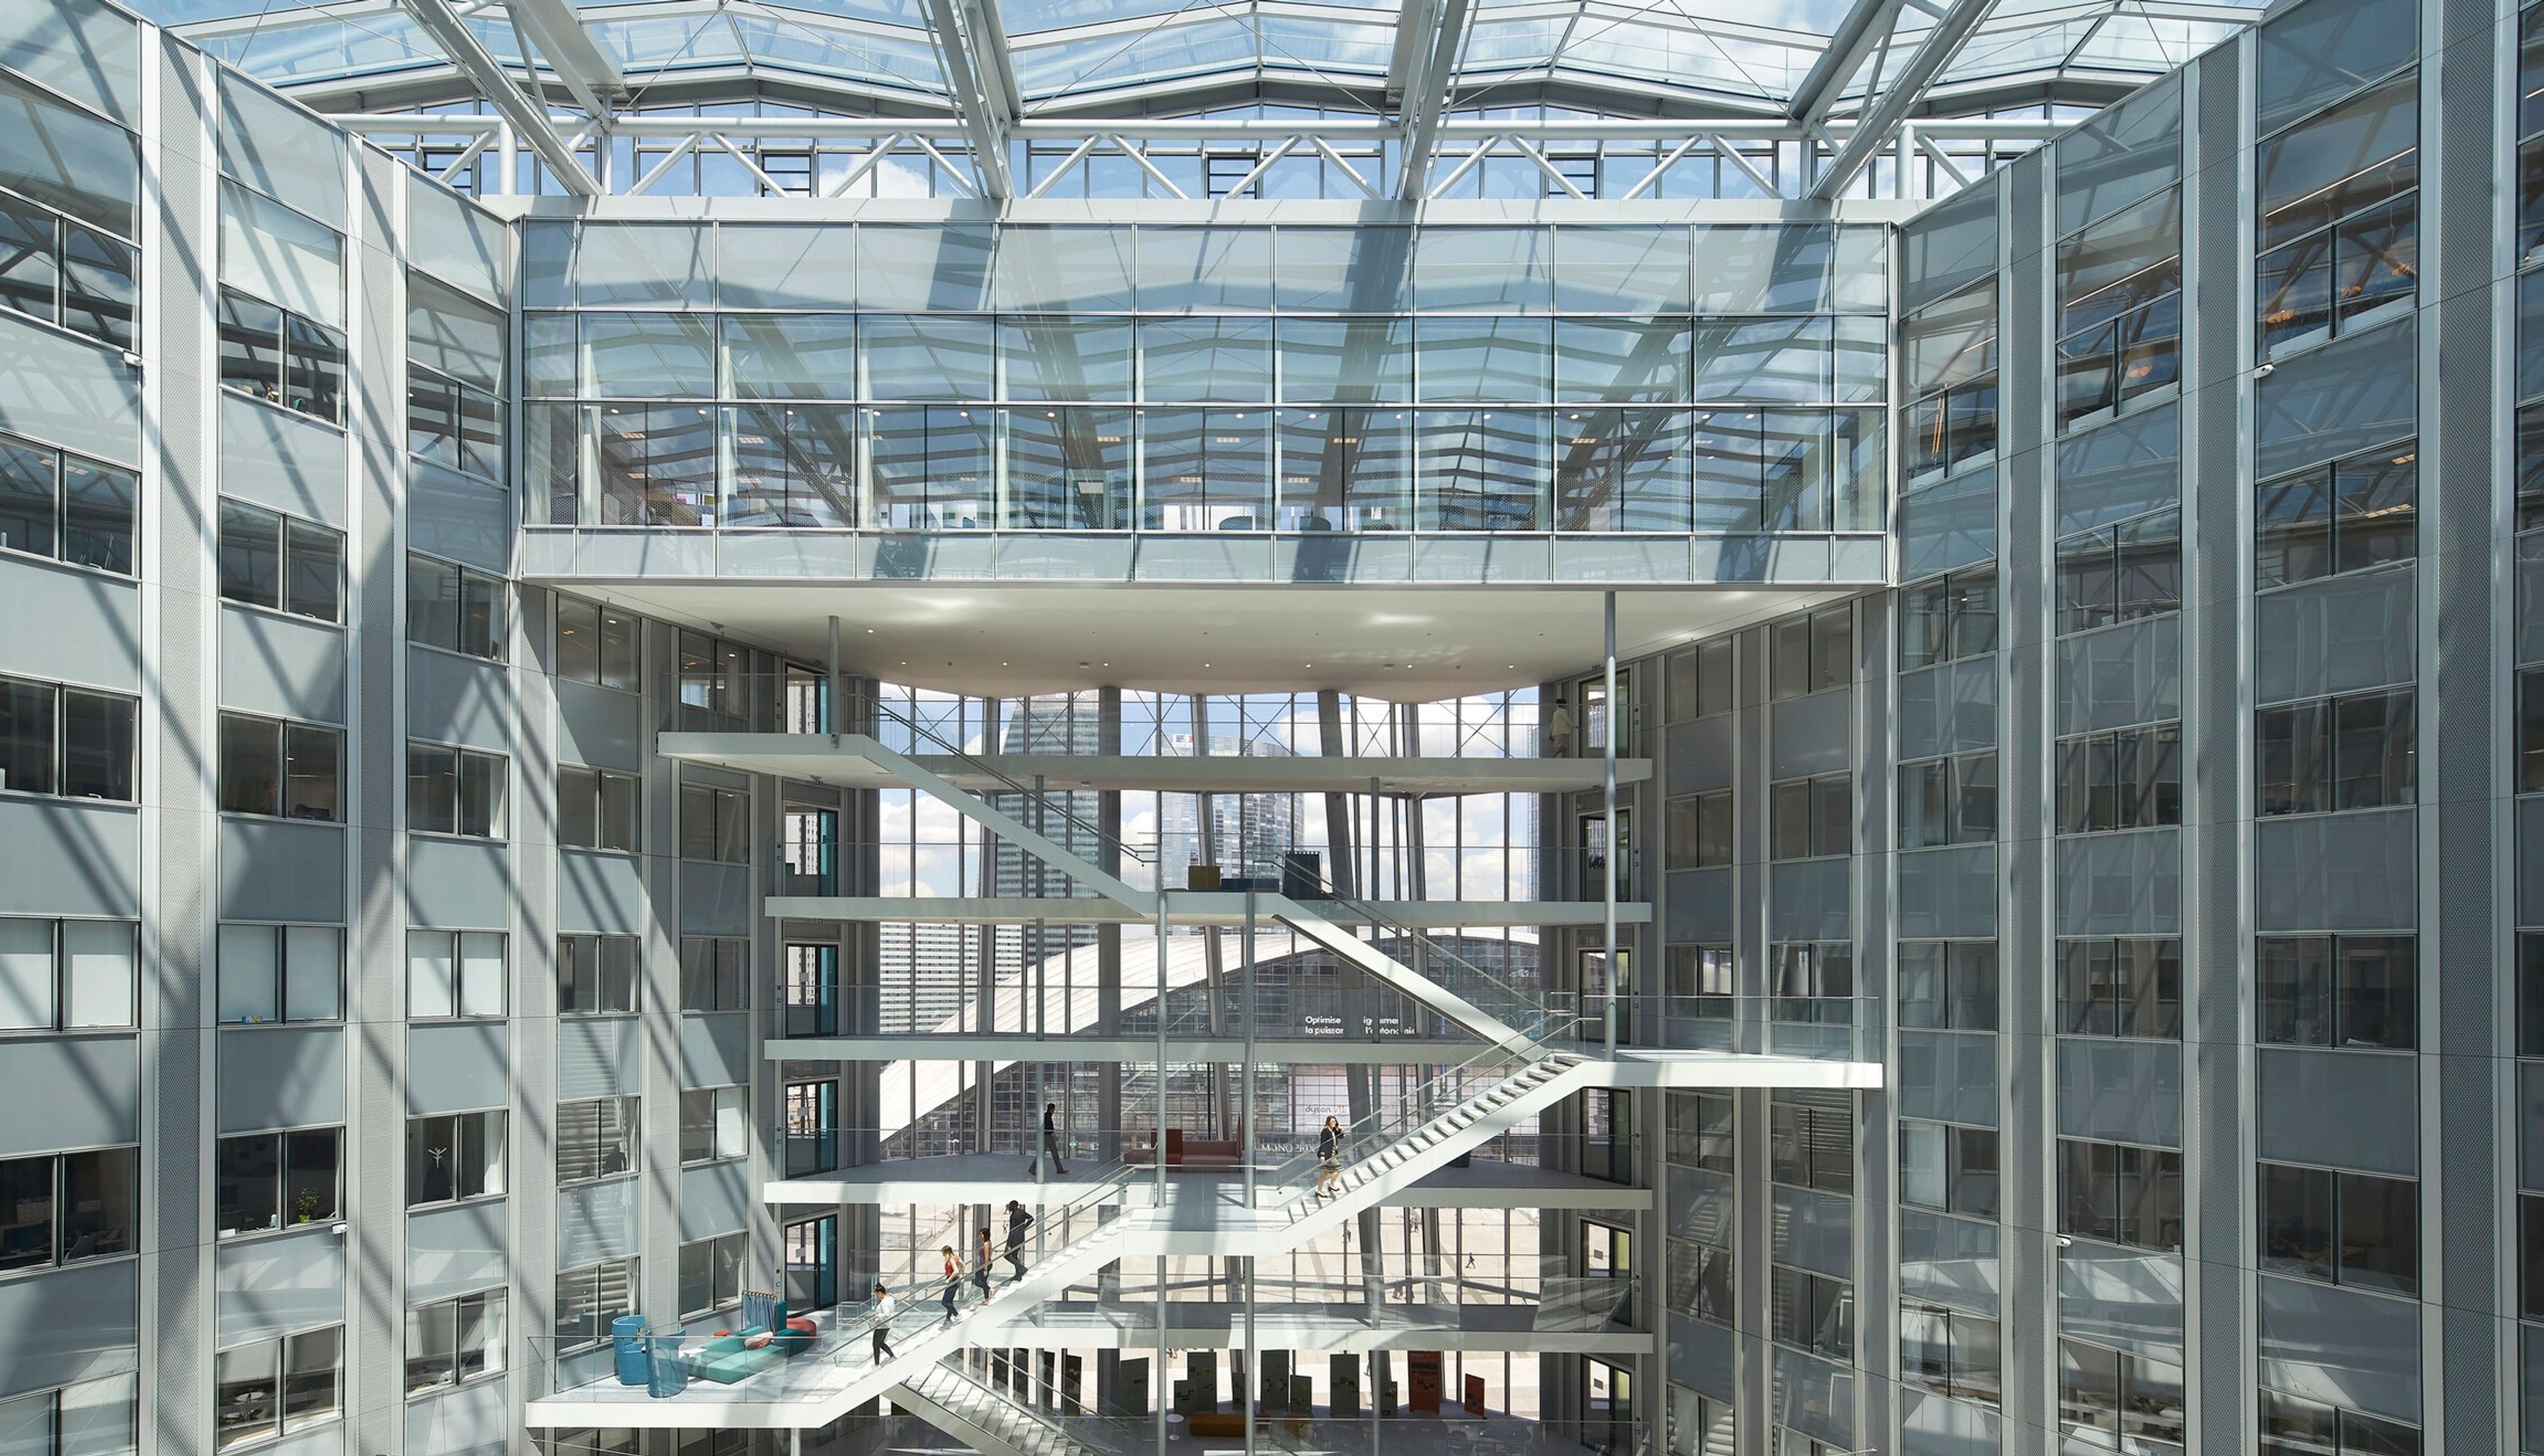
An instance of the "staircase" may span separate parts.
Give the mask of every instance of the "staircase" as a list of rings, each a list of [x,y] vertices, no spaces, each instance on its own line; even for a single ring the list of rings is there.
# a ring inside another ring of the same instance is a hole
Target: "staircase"
[[[940,1430],[970,1445],[984,1456],[1109,1456],[1101,1448],[1079,1441],[1058,1420],[1017,1401],[972,1375],[954,1360],[936,1362],[891,1390],[893,1403],[920,1415]]]

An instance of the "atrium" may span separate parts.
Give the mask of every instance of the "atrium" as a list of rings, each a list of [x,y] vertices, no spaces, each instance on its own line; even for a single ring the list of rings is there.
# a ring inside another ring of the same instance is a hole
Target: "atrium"
[[[0,0],[0,1456],[2210,1456],[2544,1455],[2544,5],[2353,0]]]

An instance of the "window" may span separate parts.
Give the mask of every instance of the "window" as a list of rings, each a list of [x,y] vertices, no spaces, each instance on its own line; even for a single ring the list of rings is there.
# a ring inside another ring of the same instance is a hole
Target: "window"
[[[0,306],[48,322],[124,352],[135,348],[138,304],[138,251],[128,243],[21,197],[0,195],[0,248],[8,260],[0,266]],[[114,165],[105,159],[76,152],[82,165]],[[12,115],[26,116],[22,107]]]
[[[2257,1170],[2258,1253],[2261,1269],[2331,1283],[2416,1295],[2419,1288],[2418,1182],[2410,1180],[2265,1162]]]
[[[2147,1249],[2178,1251],[2182,1248],[2183,1222],[2182,1155],[2177,1151],[2063,1138],[2059,1140],[2060,1232]]]
[[[407,1203],[410,1208],[504,1194],[507,1160],[507,1113],[501,1109],[451,1114],[409,1117],[407,1127]]]
[[[750,860],[748,797],[746,792],[683,782],[679,788],[679,858],[744,864]]]
[[[2527,1321],[2544,1321],[2544,1194],[2521,1193],[2518,1198],[2520,1272],[2519,1315]]]
[[[837,946],[829,944],[791,943],[785,947],[782,980],[783,1010],[782,1034],[791,1037],[836,1034],[837,1026]]]
[[[639,940],[633,936],[603,935],[563,935],[557,940],[558,1010],[561,1014],[633,1013],[638,1008]]]
[[[739,1232],[682,1244],[678,1250],[678,1301],[682,1320],[700,1319],[740,1301],[748,1259],[750,1235]]]
[[[2419,1428],[2263,1388],[2260,1394],[2261,1456],[2420,1456],[2422,1445]]]
[[[2100,1432],[2100,1444],[2112,1449],[2181,1452],[2186,1432],[2183,1365],[2145,1353],[2127,1353],[2063,1337],[2059,1341],[2059,1423],[2068,1432]]]
[[[225,498],[220,501],[218,558],[221,596],[226,600],[273,608],[329,622],[341,622],[344,602],[345,536],[341,531]]]
[[[1770,858],[1779,860],[1844,854],[1853,851],[1852,774],[1842,772],[1770,784]]]
[[[1981,1219],[1995,1219],[1999,1205],[1999,1138],[1996,1130],[1901,1118],[1899,1123],[1900,1200],[1904,1204]]]
[[[1772,697],[1781,701],[1853,682],[1853,607],[1841,606],[1778,620],[1768,625],[1769,679]]]
[[[2522,931],[2517,934],[2516,1004],[2517,1023],[2516,1055],[2523,1057],[2544,1057],[2544,932]]]
[[[1736,1319],[1734,1254],[1730,1249],[1673,1237],[1672,1244],[1668,1305],[1672,1313],[1731,1329]]]
[[[2059,832],[2070,834],[2124,830],[2180,824],[2182,812],[2180,723],[2167,723],[2059,741]]]
[[[132,575],[139,482],[136,473],[10,436],[0,435],[0,548],[125,575]],[[5,219],[9,206],[0,199],[0,219]],[[0,303],[8,297],[5,283],[0,283]]]
[[[557,1114],[556,1177],[561,1185],[588,1182],[633,1172],[637,1167],[639,1097],[619,1096],[558,1103]]]
[[[336,927],[222,924],[218,929],[218,1020],[228,1023],[337,1020],[343,1018],[343,930]]]
[[[1993,570],[1956,572],[1900,590],[1900,670],[1905,671],[1991,653],[1998,648],[1998,585]]]
[[[1853,944],[1846,941],[1779,942],[1768,947],[1773,978],[1773,1019],[1781,1022],[1843,1025],[1853,1023]]]
[[[409,1017],[417,1019],[505,1016],[509,1009],[509,981],[506,936],[502,932],[478,931],[410,930],[407,935]]]
[[[2265,589],[2379,566],[2416,557],[2417,444],[2408,441],[2265,481],[2258,488],[2255,512],[2255,587]]]
[[[2059,940],[2058,1029],[2065,1034],[2104,1037],[2181,1038],[2182,1032],[2182,951],[2179,937],[2143,937],[2135,938],[2069,938]]]
[[[2179,381],[2182,328],[2181,191],[2173,186],[2089,226],[2057,245],[2057,288],[2060,305],[2055,366],[2058,422],[2062,429],[2112,410]]]
[[[221,803],[223,811],[332,822],[340,821],[342,732],[338,729],[226,712],[219,717]]]
[[[2517,675],[2518,741],[2517,746],[2517,793],[2544,792],[2544,669],[2530,669]]]
[[[611,1319],[634,1312],[638,1259],[627,1258],[560,1271],[557,1282],[555,1340],[560,1351],[597,1342],[607,1336]]]
[[[1771,1268],[1771,1322],[1773,1337],[1779,1342],[1841,1362],[1853,1361],[1853,1292],[1851,1283],[1777,1264]]]
[[[500,755],[410,741],[408,755],[408,826],[411,831],[482,838],[502,838],[506,832],[506,795],[508,760]]]
[[[1896,947],[1899,1024],[1904,1028],[1974,1030],[1996,1030],[1998,1023],[1999,959],[1997,942],[1991,940],[1925,940],[1899,942]]]
[[[139,1211],[139,1161],[137,1147],[120,1147],[0,1160],[0,1273],[44,1268],[133,1253]]]
[[[407,559],[407,630],[409,641],[496,662],[504,660],[507,625],[507,585],[503,578],[411,551]]]
[[[782,1087],[785,1148],[784,1176],[797,1177],[837,1169],[837,1081],[828,1080],[788,1083]]]
[[[1993,454],[1998,445],[1998,290],[1993,275],[1929,305],[1900,322],[1901,358],[1909,403],[1904,412],[1903,445],[1905,476],[1911,480],[1943,476],[1966,461]]]
[[[1850,1092],[1814,1093],[1779,1092],[1770,1103],[1770,1142],[1771,1173],[1774,1181],[1833,1193],[1852,1194],[1854,1185],[1854,1119]]]
[[[1911,1301],[1901,1308],[1900,1366],[1904,1381],[1940,1394],[1994,1407],[2000,1404],[2002,1387],[2001,1331],[1997,1321],[1957,1310]]]
[[[2182,560],[2181,511],[2168,508],[2113,525],[2064,536],[2056,544],[2056,590],[2058,632],[2064,636],[2114,623],[2178,610],[2181,606]]]
[[[681,1011],[702,1012],[731,1011],[748,1009],[746,992],[749,940],[733,938],[682,937],[680,944],[681,984]]]
[[[125,1374],[0,1400],[0,1442],[16,1456],[129,1456],[138,1449],[137,1418],[138,1376]]]
[[[1676,945],[1667,949],[1668,998],[1667,1015],[1728,1018],[1733,1012],[1735,959],[1732,947],[1725,945]]]
[[[2408,71],[2364,93],[2340,102],[2262,142],[2256,152],[2257,206],[2260,216],[2255,293],[2258,308],[2257,363],[2411,308],[2418,274],[2417,184],[2418,77]]]
[[[2409,688],[2261,708],[2256,713],[2257,812],[2265,816],[2317,813],[2411,804],[2416,801],[2416,695]]]
[[[130,802],[135,798],[138,702],[136,698],[19,679],[0,678],[0,790]]]
[[[1666,669],[1667,716],[1670,722],[1688,721],[1732,710],[1736,706],[1734,645],[1729,637],[1717,637],[1669,656]]]
[[[678,696],[672,725],[696,731],[775,731],[781,707],[779,664],[770,654],[700,633],[684,631],[677,634]]]
[[[2411,1050],[2417,1045],[2416,938],[2408,935],[2316,935],[2265,937],[2258,940],[2259,996],[2256,1038],[2263,1043]]]
[[[453,469],[498,482],[503,478],[504,451],[502,405],[494,395],[411,364],[408,376],[407,446],[411,453]]]
[[[342,1127],[324,1127],[224,1137],[218,1140],[216,1159],[216,1230],[223,1237],[335,1221],[340,1215]]]
[[[1678,1166],[1727,1173],[1734,1173],[1736,1100],[1728,1092],[1670,1092],[1666,1098],[1668,1161]]]
[[[640,689],[641,619],[620,609],[561,596],[555,598],[555,673],[560,678],[632,692]]]
[[[1729,788],[1671,799],[1667,806],[1666,867],[1670,869],[1708,868],[1731,864],[1733,856],[1733,799]]]
[[[220,381],[227,387],[334,424],[341,424],[347,355],[345,335],[320,323],[228,287],[220,290]]]
[[[1997,755],[1990,751],[1905,764],[1899,767],[1899,846],[1902,849],[1994,842],[1997,828]]]
[[[407,1312],[406,1366],[407,1393],[409,1397],[503,1375],[507,1365],[508,1298],[505,1289],[496,1288],[411,1307]]]
[[[747,1157],[749,1150],[748,1117],[748,1090],[743,1086],[687,1090],[680,1092],[680,1162],[685,1166]]]
[[[130,1027],[137,1024],[137,926],[127,922],[0,918],[0,1030],[72,1030],[99,1027]]]
[[[641,848],[638,829],[640,779],[634,775],[569,766],[559,768],[558,808],[559,844],[566,847],[612,849],[636,853]]]
[[[223,1450],[303,1429],[341,1416],[343,1327],[339,1325],[220,1350],[216,1357],[216,1447]]]

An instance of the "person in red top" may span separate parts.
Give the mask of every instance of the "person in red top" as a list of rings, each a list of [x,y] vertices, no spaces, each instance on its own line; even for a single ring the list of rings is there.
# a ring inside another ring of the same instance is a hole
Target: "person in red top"
[[[942,1264],[944,1284],[941,1296],[945,1322],[950,1324],[954,1319],[962,1281],[961,1269],[953,1245],[941,1246]]]

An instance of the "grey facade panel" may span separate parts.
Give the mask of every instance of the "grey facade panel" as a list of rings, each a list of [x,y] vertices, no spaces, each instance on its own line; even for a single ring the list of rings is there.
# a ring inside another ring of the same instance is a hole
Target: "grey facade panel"
[[[1935,1303],[1995,1319],[2000,1314],[1999,1231],[1993,1222],[1950,1216],[1902,1207],[1899,1212],[1901,1297]]]
[[[219,824],[219,919],[226,921],[254,921],[307,924],[344,924],[346,916],[346,831],[338,825],[224,815]]]
[[[410,736],[438,743],[453,744],[509,755],[512,747],[511,721],[515,703],[509,672],[501,663],[411,645],[406,648],[407,723]],[[528,787],[516,781],[517,793]]]
[[[412,457],[407,463],[411,473],[407,499],[409,546],[414,550],[459,562],[492,573],[504,573],[509,567],[512,514],[511,495],[497,486]]]
[[[2066,438],[2056,445],[2057,493],[2053,529],[2056,537],[2135,517],[2182,500],[2182,428],[2180,404],[2167,402]]]
[[[1995,272],[1999,260],[1994,187],[1971,187],[1934,205],[1900,228],[1901,312],[1912,312]]]
[[[2058,731],[2061,736],[2177,719],[2182,717],[2182,617],[2170,614],[2123,623],[2060,640],[2058,644]]]
[[[121,1258],[0,1282],[0,1398],[138,1370],[139,1356],[141,1258]]]
[[[751,866],[683,860],[679,864],[679,930],[681,934],[733,936],[749,935],[755,927]]]
[[[2264,931],[2409,930],[2418,924],[2416,814],[2406,808],[2266,819],[2256,822],[2253,844],[2258,886],[2257,927]]]
[[[223,1134],[270,1129],[345,1123],[348,1109],[346,1029],[338,1026],[274,1025],[227,1030],[220,1035],[217,1062],[217,1128]]]
[[[1901,1116],[1988,1127],[1998,1125],[1998,1036],[1990,1032],[1900,1029],[1898,1036],[1898,1111]]]
[[[0,1157],[138,1143],[142,1135],[140,1056],[134,1035],[84,1035],[0,1039],[0,1086],[10,1089],[12,1113],[0,1121]]]
[[[2418,571],[2409,566],[2344,575],[2266,594],[2257,599],[2254,630],[2257,703],[2266,704],[2413,683],[2416,671]]]
[[[408,1402],[405,1408],[404,1456],[500,1456],[509,1449],[517,1426],[510,1415],[510,1402],[517,1393],[508,1379],[497,1379]]]
[[[500,1020],[471,1020],[454,1022],[414,1024],[408,1031],[406,1091],[409,1112],[416,1115],[505,1106],[510,1080],[511,1023]]]
[[[2256,469],[2263,478],[2348,455],[2411,435],[2416,425],[2417,318],[2408,314],[2394,322],[2341,339],[2283,362],[2255,386]]]
[[[1850,938],[1852,916],[1852,859],[1829,858],[1777,863],[1769,866],[1769,902],[1768,938],[1772,941],[1836,940]]]
[[[140,375],[113,351],[35,324],[12,313],[0,314],[0,431],[62,446],[123,466],[138,466],[141,458]]]
[[[560,1018],[557,1023],[557,1099],[561,1101],[641,1093],[640,1027],[636,1018],[622,1016]]]
[[[1983,563],[1997,554],[1997,471],[1990,466],[1968,470],[1953,478],[1901,497],[1896,506],[1900,581],[1911,581]]]
[[[1903,761],[1989,748],[1997,744],[1998,669],[1994,656],[1984,656],[1901,674],[1896,678],[1898,757]]]
[[[1769,777],[1774,780],[1846,769],[1852,766],[1850,726],[1855,702],[1852,690],[1839,688],[1776,702],[1769,707]]]
[[[2513,608],[2515,631],[2512,659],[2518,667],[2544,662],[2544,533],[2529,533],[2518,536],[2516,546]]]
[[[1728,1402],[1736,1400],[1735,1360],[1738,1337],[1730,1329],[1691,1319],[1672,1320],[1666,1359],[1669,1380],[1716,1400]]]
[[[220,494],[343,529],[350,520],[347,446],[344,435],[287,410],[274,408],[240,395],[225,392],[218,398]]]
[[[1894,858],[1898,879],[1897,930],[1901,938],[1991,938],[1996,934],[2002,883],[1998,872],[1998,849],[1991,844],[1898,852]]]
[[[347,1301],[346,1240],[330,1223],[268,1236],[231,1239],[220,1243],[215,1257],[219,1341],[225,1346],[345,1321]]]
[[[1664,938],[1671,943],[1727,943],[1737,931],[1732,903],[1735,870],[1729,866],[1695,870],[1665,872],[1662,913]]]
[[[0,876],[0,913],[136,919],[140,913],[140,812],[135,806],[29,797],[0,797],[0,843],[16,847],[9,872]]]
[[[2171,1148],[2182,1147],[2184,1047],[2179,1041],[2061,1037],[2057,1039],[2058,1130],[2062,1136]]]
[[[2000,1413],[1902,1385],[1901,1394],[1900,1456],[1995,1456],[2003,1450]]]
[[[1770,1246],[1772,1257],[1779,1263],[1809,1269],[1833,1278],[1853,1279],[1854,1209],[1851,1196],[1778,1184],[1771,1191],[1773,1218]]]
[[[1673,1166],[1669,1176],[1668,1235],[1723,1248],[1734,1248],[1736,1207],[1739,1194],[1734,1175],[1725,1173]]]
[[[2064,237],[2179,181],[2183,174],[2183,86],[2178,76],[2151,84],[2063,136],[2053,143],[2057,192],[2056,230]]]
[[[751,1166],[746,1162],[726,1162],[680,1171],[679,1237],[684,1242],[750,1229],[755,1203]]]
[[[220,607],[220,706],[270,716],[341,725],[347,721],[348,666],[346,631],[338,626],[225,603]]]
[[[643,767],[647,738],[643,722],[642,699],[633,694],[560,678],[555,683],[559,762],[634,772]]]
[[[568,849],[559,851],[557,930],[560,933],[639,933],[650,919],[650,902],[643,883],[643,861],[625,854]]]
[[[1780,1344],[1766,1349],[1770,1366],[1772,1418],[1790,1429],[1842,1450],[1856,1449],[1857,1372],[1851,1367],[1815,1357]]]
[[[512,846],[499,842],[410,835],[406,883],[409,921],[415,926],[442,929],[498,929],[510,926],[513,904],[511,880]]]
[[[2272,1046],[2255,1049],[2256,1153],[2263,1159],[2407,1176],[2419,1171],[2419,1065],[2415,1057],[2385,1053]]]
[[[559,1190],[557,1197],[558,1235],[557,1267],[563,1269],[625,1256],[638,1252],[641,1230],[640,1208],[641,1178],[623,1177]]]
[[[755,1064],[750,1051],[750,1018],[747,1012],[693,1013],[682,1015],[679,1026],[681,1087],[686,1088],[724,1087],[749,1083]]]
[[[2342,1408],[2415,1423],[2422,1419],[2421,1337],[2422,1307],[2418,1303],[2264,1273],[2260,1278],[2257,1312],[2258,1377],[2266,1387]]]
[[[2136,935],[2177,933],[2181,926],[2181,838],[2179,830],[2169,828],[2061,838],[2056,845],[2056,878],[2058,886],[2057,932],[2067,935]]]
[[[2145,1253],[2074,1238],[2056,1251],[2058,1293],[2056,1304],[2059,1333],[2133,1352],[2146,1352],[2179,1364],[2184,1349],[2184,1263],[2180,1254]]]
[[[137,693],[141,686],[140,588],[132,581],[29,557],[0,554],[0,622],[43,624],[40,631],[12,631],[0,640],[0,673]]]
[[[413,1304],[503,1284],[508,1277],[507,1223],[510,1207],[506,1199],[485,1199],[410,1214],[406,1219],[407,1298]]]

